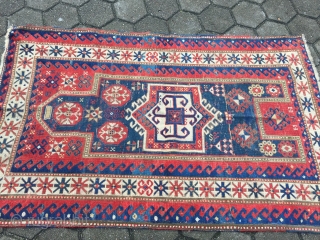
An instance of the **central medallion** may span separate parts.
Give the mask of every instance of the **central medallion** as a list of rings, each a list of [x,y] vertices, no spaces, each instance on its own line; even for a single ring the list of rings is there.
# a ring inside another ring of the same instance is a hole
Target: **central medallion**
[[[155,137],[157,142],[166,142],[170,141],[175,142],[182,142],[195,143],[195,127],[199,120],[203,118],[203,115],[197,111],[193,105],[193,101],[192,92],[183,92],[161,91],[157,91],[157,97],[158,101],[156,105],[145,115],[153,124],[157,129]]]
[[[163,151],[165,152],[174,151],[176,152],[205,153],[205,138],[206,130],[213,127],[211,123],[219,118],[221,114],[218,110],[215,113],[202,104],[206,101],[202,97],[201,91],[199,85],[185,85],[155,84],[148,84],[147,94],[145,97],[144,103],[134,110],[131,116],[144,129],[143,136],[143,150],[155,152]]]

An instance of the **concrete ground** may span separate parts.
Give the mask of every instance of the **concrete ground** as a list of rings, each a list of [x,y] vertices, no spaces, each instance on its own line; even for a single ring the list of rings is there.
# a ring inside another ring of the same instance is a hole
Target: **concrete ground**
[[[67,28],[86,27],[128,32],[133,31],[147,31],[166,34],[198,34],[263,36],[298,35],[305,34],[315,63],[320,73],[320,0],[0,0],[0,55],[4,49],[4,37],[7,27],[12,25],[16,26],[29,24],[41,26],[51,26]],[[0,240],[15,239],[92,239],[128,239],[132,240],[145,239],[185,240],[200,239],[220,239],[255,240],[269,239],[313,240],[320,239],[320,235],[299,233],[236,233],[232,232],[170,231],[141,230],[131,229],[54,229],[32,228],[9,228],[0,230]]]

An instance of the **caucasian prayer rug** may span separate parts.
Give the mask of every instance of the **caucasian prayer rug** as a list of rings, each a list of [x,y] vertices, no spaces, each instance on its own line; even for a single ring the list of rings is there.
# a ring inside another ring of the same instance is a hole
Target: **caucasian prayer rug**
[[[8,30],[6,48],[3,59],[0,92],[0,169],[0,226],[125,227],[142,227],[162,229],[181,229],[261,231],[320,231],[320,183],[319,178],[320,138],[319,107],[320,103],[319,80],[303,37],[246,38],[240,37],[217,38],[206,36],[195,37],[106,32],[90,29],[67,30],[31,27],[21,27]]]

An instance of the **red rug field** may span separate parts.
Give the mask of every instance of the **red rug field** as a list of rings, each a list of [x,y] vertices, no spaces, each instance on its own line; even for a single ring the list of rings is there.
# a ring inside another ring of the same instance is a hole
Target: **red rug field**
[[[319,175],[320,153],[320,103],[319,80],[303,37],[246,38],[242,37],[215,38],[208,36],[189,37],[142,34],[122,34],[89,29],[66,30],[31,27],[11,29],[8,33],[5,53],[2,62],[2,71],[0,89],[0,226],[122,227],[138,227],[164,229],[186,229],[252,231],[320,231],[320,186]]]

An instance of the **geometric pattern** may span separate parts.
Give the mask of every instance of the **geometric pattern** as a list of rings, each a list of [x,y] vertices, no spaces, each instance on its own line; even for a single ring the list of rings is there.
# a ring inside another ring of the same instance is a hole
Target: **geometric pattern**
[[[60,125],[74,125],[80,122],[80,121],[82,117],[82,112],[83,110],[81,105],[77,103],[69,102],[63,102],[63,103],[56,107],[53,114],[55,121]]]
[[[284,230],[320,231],[319,225],[320,185],[319,178],[320,156],[320,131],[318,106],[320,106],[319,83],[303,39],[298,37],[264,38],[228,38],[164,36],[94,32],[90,30],[68,31],[28,27],[10,29],[0,88],[0,226],[10,226],[15,216],[15,225],[86,226],[129,226],[175,229]],[[67,221],[60,222],[61,216],[68,216]],[[208,63],[205,57],[209,52],[211,57]]]

